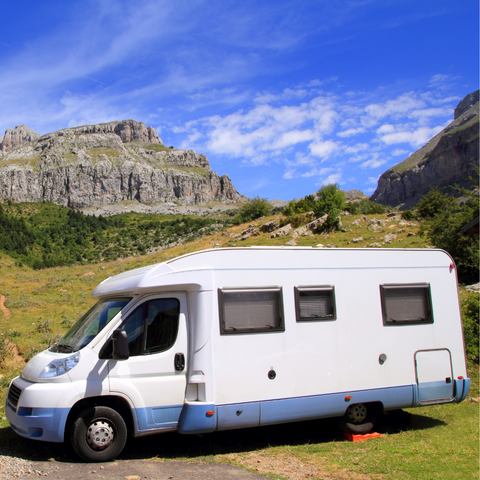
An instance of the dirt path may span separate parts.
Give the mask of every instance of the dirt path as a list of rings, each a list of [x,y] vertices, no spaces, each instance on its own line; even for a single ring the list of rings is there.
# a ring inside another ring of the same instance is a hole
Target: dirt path
[[[0,309],[2,312],[6,320],[8,320],[9,319],[11,315],[9,309],[5,306],[5,302],[6,298],[4,295],[0,295]]]

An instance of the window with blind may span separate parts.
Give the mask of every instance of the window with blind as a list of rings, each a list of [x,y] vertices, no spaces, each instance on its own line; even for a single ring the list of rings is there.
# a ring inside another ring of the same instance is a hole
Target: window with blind
[[[219,289],[219,305],[221,334],[233,334],[267,332],[284,331],[284,323],[282,290],[279,286],[270,288]]]
[[[431,302],[430,285],[425,283],[420,284],[386,284],[380,286],[382,306],[383,320],[383,325],[425,324],[433,323],[433,314]]]
[[[297,322],[304,321],[329,320],[335,320],[336,318],[335,298],[334,287],[332,286],[314,286],[310,287],[296,287],[295,290],[296,314]]]

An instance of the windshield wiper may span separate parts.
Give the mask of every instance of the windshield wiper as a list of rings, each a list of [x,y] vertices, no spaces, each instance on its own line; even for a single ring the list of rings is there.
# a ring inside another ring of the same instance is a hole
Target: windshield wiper
[[[59,343],[55,344],[52,346],[56,347],[56,351],[63,353],[70,353],[74,351],[73,347],[67,344],[57,344]]]

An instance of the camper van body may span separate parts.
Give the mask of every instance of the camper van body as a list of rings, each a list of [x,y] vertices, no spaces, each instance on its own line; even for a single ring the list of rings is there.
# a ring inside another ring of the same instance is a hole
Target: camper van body
[[[61,354],[59,346],[34,356],[10,386],[6,407],[9,423],[20,436],[59,443],[70,437],[78,454],[89,460],[107,460],[121,452],[125,426],[136,436],[174,430],[184,433],[200,433],[329,417],[342,417],[346,426],[360,432],[371,427],[376,412],[423,405],[461,402],[469,391],[455,267],[452,259],[444,250],[384,249],[328,249],[293,247],[208,249],[114,276],[100,283],[91,295],[109,305],[117,305],[113,318],[83,345]],[[99,436],[92,439],[80,426],[91,421]],[[166,312],[158,329],[149,312]],[[126,425],[119,427],[110,412],[114,412]],[[137,338],[132,325],[145,331]],[[125,342],[129,342],[129,351],[125,355]]]

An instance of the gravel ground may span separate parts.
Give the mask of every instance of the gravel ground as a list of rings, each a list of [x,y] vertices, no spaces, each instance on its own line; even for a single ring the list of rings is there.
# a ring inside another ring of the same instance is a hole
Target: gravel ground
[[[0,480],[10,480],[14,479],[33,480],[37,478],[45,478],[51,480],[151,480],[261,480],[267,478],[261,475],[250,473],[240,467],[224,464],[200,463],[192,463],[180,461],[170,461],[166,462],[141,460],[133,460],[117,461],[101,464],[76,463],[51,461],[33,462],[15,456],[14,452],[0,450]]]
[[[34,474],[38,475],[38,473],[34,471],[33,466],[33,462],[26,460],[15,455],[15,453],[10,451],[1,449],[0,452],[0,479],[24,478],[30,474]]]

